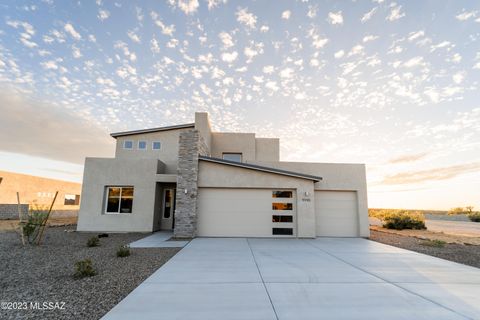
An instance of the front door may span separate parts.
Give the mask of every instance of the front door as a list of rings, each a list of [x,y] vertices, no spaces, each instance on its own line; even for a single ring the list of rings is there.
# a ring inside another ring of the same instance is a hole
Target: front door
[[[174,222],[175,200],[175,191],[177,191],[173,188],[166,188],[168,189],[164,189],[163,200],[163,207],[161,227],[162,230],[172,230],[174,227]]]

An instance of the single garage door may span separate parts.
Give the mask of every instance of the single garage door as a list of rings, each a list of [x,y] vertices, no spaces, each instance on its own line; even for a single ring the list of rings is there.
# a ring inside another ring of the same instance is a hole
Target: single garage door
[[[295,190],[249,189],[205,188],[199,188],[197,207],[197,232],[199,236],[249,237],[291,237],[296,235],[296,203]]]
[[[348,237],[355,237],[359,236],[357,201],[356,192],[342,191],[315,191],[316,230],[317,236]]]

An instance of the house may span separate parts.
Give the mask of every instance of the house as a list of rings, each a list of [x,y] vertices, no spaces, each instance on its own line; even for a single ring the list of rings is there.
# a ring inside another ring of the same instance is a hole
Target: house
[[[5,171],[0,171],[0,219],[18,219],[17,192],[19,193],[19,198],[21,205],[21,209],[25,214],[29,209],[42,209],[49,208],[54,198],[56,191],[58,194],[52,209],[51,217],[76,217],[78,213],[80,201],[81,183],[71,182]]]
[[[188,238],[197,236],[214,237],[297,237],[313,238],[317,236],[356,237],[369,237],[365,165],[361,164],[286,162],[279,160],[279,138],[259,138],[253,133],[212,132],[207,113],[196,113],[194,123],[110,134],[116,141],[116,153],[114,158],[87,158],[85,163],[81,204],[77,230],[82,231],[115,232],[150,232],[158,230],[173,230],[175,237]]]

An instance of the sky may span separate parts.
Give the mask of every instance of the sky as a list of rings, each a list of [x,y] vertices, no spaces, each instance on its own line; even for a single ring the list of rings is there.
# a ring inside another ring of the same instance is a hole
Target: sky
[[[208,111],[214,131],[256,132],[258,137],[280,137],[282,161],[366,163],[370,207],[436,209],[472,205],[480,208],[480,1],[381,1],[234,1],[230,0],[134,1],[12,1],[0,0],[0,169],[81,182],[85,157],[114,157],[114,141],[108,133],[193,122],[194,111]]]

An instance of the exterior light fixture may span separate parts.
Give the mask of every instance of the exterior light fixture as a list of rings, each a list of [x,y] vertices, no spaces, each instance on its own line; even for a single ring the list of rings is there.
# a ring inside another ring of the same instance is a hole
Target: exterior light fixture
[[[184,193],[187,194],[188,192],[188,190],[186,189],[184,189]]]

